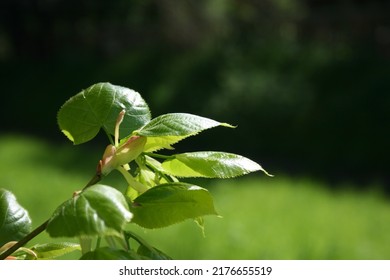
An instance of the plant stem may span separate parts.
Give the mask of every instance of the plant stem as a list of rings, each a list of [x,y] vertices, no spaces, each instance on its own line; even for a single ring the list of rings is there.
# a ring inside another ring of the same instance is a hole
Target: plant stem
[[[101,237],[98,237],[96,243],[96,245],[95,250],[99,248],[101,243]]]
[[[115,134],[114,132],[115,140],[114,138],[115,142],[115,147],[118,147],[119,143],[119,133],[120,125],[122,122],[124,118],[125,112],[127,111],[123,110],[119,113],[116,123],[115,128]]]
[[[5,259],[21,247],[41,233],[45,230],[46,230],[48,224],[50,220],[50,218],[47,220],[23,238],[20,240],[14,245],[0,255],[0,260],[4,260]],[[83,189],[84,190],[90,186],[94,185],[95,184],[100,181],[102,176],[98,171],[93,177],[86,185]]]
[[[98,171],[91,179],[86,185],[83,189],[83,191],[89,187],[96,184],[97,183],[102,179],[102,175],[100,171]]]
[[[79,240],[80,242],[82,255],[83,255],[88,252],[92,250],[92,238],[90,237],[80,237]]]

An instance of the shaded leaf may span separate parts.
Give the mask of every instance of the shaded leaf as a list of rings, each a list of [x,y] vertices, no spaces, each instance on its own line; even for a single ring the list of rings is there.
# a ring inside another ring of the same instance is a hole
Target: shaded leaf
[[[172,258],[167,255],[163,252],[152,246],[146,242],[146,241],[136,234],[132,232],[126,230],[125,235],[127,239],[131,238],[137,241],[140,245],[137,251],[137,254],[141,255],[149,259],[156,260],[171,260]]]
[[[195,135],[202,131],[219,126],[234,127],[226,123],[221,123],[211,119],[202,117],[195,115],[183,113],[174,113],[170,114],[167,114],[156,117],[139,130],[134,133],[148,137],[144,150],[147,152],[158,150],[163,148],[170,149],[171,145],[190,136]]]
[[[206,215],[217,215],[214,206],[212,196],[207,190],[197,186],[181,183],[170,183],[157,186],[150,189],[136,198],[132,204],[131,208],[134,215],[132,222],[146,228],[159,228],[164,227],[181,222],[187,219],[192,219]]]
[[[82,91],[71,98],[63,105],[58,113],[58,123],[61,130],[74,144],[80,144],[88,141],[94,138],[102,128],[109,134],[114,135],[115,126],[119,112],[125,110],[125,115],[120,127],[120,134],[123,138],[150,121],[151,116],[148,106],[139,93],[127,88],[114,85],[107,83],[98,83]]]
[[[137,251],[137,255],[138,254],[152,260],[171,260],[173,259],[161,251],[153,247],[148,247],[144,245],[140,245]]]
[[[139,255],[133,251],[126,251],[118,249],[114,249],[109,247],[103,247],[101,248],[96,249],[98,250],[91,251],[83,255],[80,259],[81,260],[137,260],[148,259]]]
[[[4,189],[0,189],[0,246],[1,246],[10,241],[17,241],[21,239],[29,233],[31,229],[31,221],[27,211],[18,203],[15,196],[11,192]]]
[[[95,185],[90,187],[78,195],[67,201],[57,208],[51,218],[47,227],[47,232],[53,237],[64,237],[97,236],[114,235],[121,236],[121,232],[125,224],[131,220],[132,215],[129,210],[125,197],[117,190],[111,187],[103,185]]]
[[[218,178],[231,178],[257,171],[262,171],[269,175],[259,164],[249,159],[239,155],[222,152],[194,152],[188,153],[177,154],[166,160],[162,164],[163,168],[168,174],[179,177],[195,177]]]

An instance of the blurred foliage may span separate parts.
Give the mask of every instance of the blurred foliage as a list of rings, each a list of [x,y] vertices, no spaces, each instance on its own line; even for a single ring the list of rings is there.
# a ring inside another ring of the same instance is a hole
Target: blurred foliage
[[[56,114],[59,107],[70,96],[96,82],[105,81],[132,88],[140,92],[153,110],[153,115],[180,110],[236,124],[238,128],[228,135],[222,131],[213,138],[206,133],[198,145],[205,149],[227,150],[257,159],[270,171],[309,172],[329,178],[344,178],[389,180],[386,164],[388,159],[390,90],[389,76],[390,70],[390,4],[386,1],[360,1],[213,0],[183,1],[161,0],[128,1],[124,0],[108,1],[101,0],[89,1],[42,0],[24,1],[4,0],[0,5],[0,70],[1,94],[5,97],[0,115],[3,122],[1,130],[39,134],[64,141],[56,126]],[[223,144],[219,142],[220,137],[226,138]]]
[[[271,178],[243,179],[212,183],[210,190],[216,198],[217,209],[224,218],[218,219],[209,216],[205,221],[205,239],[200,234],[194,234],[194,224],[186,223],[157,231],[138,229],[152,244],[159,244],[160,248],[176,259],[299,259],[303,260],[318,259],[388,259],[390,244],[388,236],[390,207],[387,200],[374,191],[360,193],[345,189],[354,188],[353,185],[338,186],[342,191],[330,191],[327,186],[307,178],[292,178],[280,176],[277,180]],[[186,236],[179,240],[171,236]],[[375,185],[369,187],[375,189]]]

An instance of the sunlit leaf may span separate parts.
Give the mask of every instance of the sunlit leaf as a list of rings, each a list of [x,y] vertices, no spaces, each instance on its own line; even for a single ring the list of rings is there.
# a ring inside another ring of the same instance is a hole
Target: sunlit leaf
[[[117,190],[111,187],[103,185],[93,185],[80,194],[67,201],[57,208],[50,220],[46,230],[52,237],[69,237],[92,236],[97,236],[114,235],[121,236],[121,232],[125,224],[131,220],[132,214],[129,210],[125,197]]]
[[[144,151],[147,152],[151,152],[159,150],[164,149],[172,150],[173,149],[172,145],[192,135],[188,135],[186,136],[160,136],[148,137],[145,146]]]
[[[15,196],[11,192],[4,189],[0,189],[0,247],[6,243],[10,241],[15,241],[19,240],[29,233],[31,229],[31,221],[27,211],[18,203]]]
[[[208,215],[217,215],[214,206],[211,194],[205,189],[197,186],[181,183],[171,183],[157,186],[150,189],[135,199],[132,205],[132,212],[134,215],[132,222],[146,228],[159,228],[164,227],[181,222],[187,219],[194,219],[201,216]]]
[[[120,126],[120,136],[123,138],[150,121],[150,112],[148,106],[139,93],[127,88],[106,83],[98,83],[82,91],[71,98],[62,106],[58,114],[58,123],[61,130],[74,144],[80,144],[88,141],[94,138],[102,128],[109,134],[114,135],[115,125],[120,111],[125,110],[125,115],[123,121]]]
[[[187,153],[177,154],[163,162],[162,166],[168,174],[179,177],[195,177],[218,178],[231,178],[257,171],[262,171],[269,175],[259,164],[249,159],[239,155],[222,152],[193,152],[191,153]]]
[[[173,113],[159,116],[152,120],[139,130],[135,132],[140,135],[148,137],[145,147],[145,151],[148,152],[158,150],[163,148],[170,149],[171,145],[186,138],[197,134],[202,131],[219,126],[234,127],[226,123],[221,123],[211,119],[202,117],[195,115],[183,113]]]
[[[53,259],[74,251],[79,250],[81,250],[80,245],[76,243],[64,242],[58,242],[60,243],[55,243],[39,244],[32,247],[31,249],[36,255],[38,259]]]

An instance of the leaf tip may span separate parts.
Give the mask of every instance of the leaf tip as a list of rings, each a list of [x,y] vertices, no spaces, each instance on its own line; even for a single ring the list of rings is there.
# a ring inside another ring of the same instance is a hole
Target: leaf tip
[[[264,169],[261,167],[260,171],[264,172],[266,175],[270,177],[274,177],[274,175],[269,173]]]
[[[73,142],[73,144],[76,144],[74,139],[71,133],[68,131],[64,129],[61,130],[61,131],[69,140]]]
[[[228,123],[221,123],[220,125],[224,127],[231,128],[236,128],[239,126],[235,125],[235,126]]]

